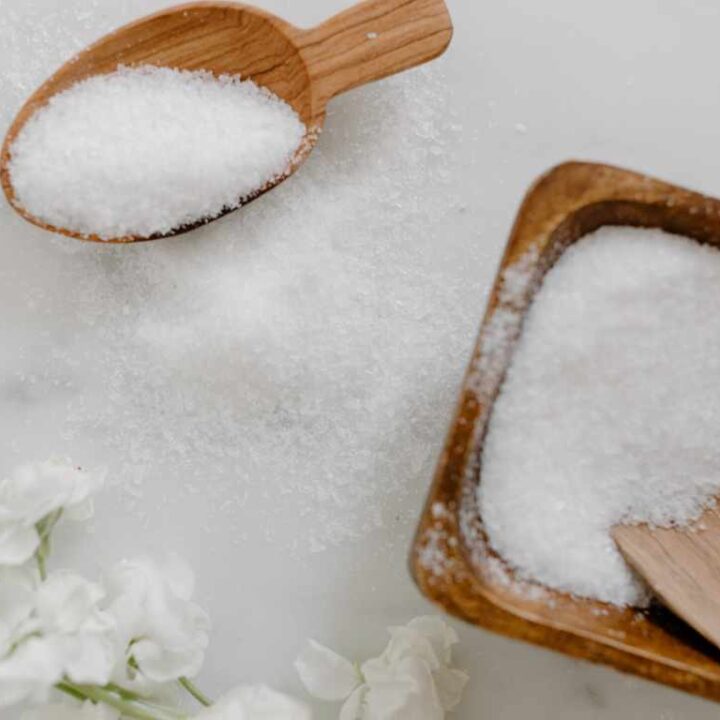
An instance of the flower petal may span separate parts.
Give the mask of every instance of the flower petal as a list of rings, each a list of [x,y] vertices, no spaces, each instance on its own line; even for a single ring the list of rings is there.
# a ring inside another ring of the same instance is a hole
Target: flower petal
[[[145,677],[154,682],[159,683],[169,682],[182,677],[193,678],[200,672],[204,658],[204,647],[197,646],[190,642],[175,650],[149,639],[144,639],[132,644],[132,656],[137,663]]]
[[[389,628],[391,639],[380,658],[385,663],[391,665],[395,664],[406,658],[422,658],[431,670],[435,670],[441,666],[442,660],[436,653],[430,641],[418,631],[407,626]],[[365,674],[364,665],[362,674]]]
[[[73,633],[86,626],[89,620],[93,620],[99,601],[104,597],[104,591],[100,585],[91,582],[76,573],[65,571],[54,572],[38,589],[36,600],[38,614],[45,628],[61,633]],[[109,626],[109,617],[106,624]]]
[[[0,564],[8,566],[20,566],[31,558],[39,546],[40,540],[34,525],[26,526],[19,522],[13,522],[0,525]]]
[[[28,620],[34,608],[34,596],[31,588],[16,582],[8,581],[3,578],[0,582],[0,626],[13,630]],[[0,644],[0,655],[4,654]]]
[[[362,711],[367,688],[365,685],[361,685],[349,696],[341,708],[339,716],[339,720],[362,720],[363,715]]]
[[[196,716],[196,720],[258,720],[262,719],[271,720],[311,720],[310,710],[303,704],[293,698],[273,690],[263,685],[256,686],[241,686],[233,690],[224,696],[212,706],[203,710]]]
[[[64,513],[64,518],[76,522],[84,522],[92,518],[94,514],[94,500],[90,497],[74,505],[66,507]]]
[[[350,661],[326,647],[313,640],[308,640],[307,644],[294,663],[301,680],[310,694],[318,698],[329,701],[338,701],[346,699],[357,688],[361,681],[357,671]]]
[[[449,711],[453,709],[460,702],[463,691],[469,679],[468,675],[461,670],[444,667],[437,671],[434,675],[435,684],[440,702],[444,710]]]
[[[12,654],[0,662],[0,707],[15,704],[27,699],[46,696],[52,686],[60,680],[63,674],[63,656],[57,649],[47,644],[44,638],[32,637],[18,646]]]
[[[28,525],[32,525],[47,515],[63,507],[71,508],[84,502],[102,486],[104,479],[103,474],[85,471],[73,465],[70,461],[54,459],[49,461],[31,463],[18,467],[0,486],[0,506],[13,517]]]
[[[381,680],[368,684],[369,688],[366,698],[366,720],[443,720],[445,715],[437,694],[432,674],[423,658],[410,657],[402,660],[392,668],[392,674]]]
[[[75,683],[102,686],[107,684],[111,679],[116,660],[115,647],[109,635],[102,634],[80,633],[79,634],[65,637],[51,636],[47,640],[56,643],[63,660],[64,674]]]
[[[442,619],[436,616],[421,616],[410,621],[407,626],[423,635],[431,644],[439,660],[443,663],[448,664],[451,659],[451,649],[453,645],[457,644],[459,640],[456,631]]]

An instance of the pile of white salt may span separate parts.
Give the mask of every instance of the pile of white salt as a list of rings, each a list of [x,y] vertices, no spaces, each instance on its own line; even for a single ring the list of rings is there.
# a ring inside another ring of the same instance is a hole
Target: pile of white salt
[[[608,532],[615,523],[646,521],[657,525],[683,524],[696,517],[720,489],[720,252],[693,241],[655,231],[609,227],[581,240],[565,253],[546,277],[529,310],[506,379],[494,407],[484,449],[478,501],[491,545],[521,576],[561,590],[618,604],[642,604],[648,599],[645,587],[623,561]]]
[[[18,203],[33,215],[51,225],[102,238],[130,235],[149,236],[218,216],[223,210],[235,208],[244,199],[287,171],[305,133],[305,127],[291,107],[269,91],[233,76],[216,77],[207,72],[191,72],[146,66],[137,68],[122,68],[111,74],[91,77],[55,96],[31,117],[11,146],[10,174]]]

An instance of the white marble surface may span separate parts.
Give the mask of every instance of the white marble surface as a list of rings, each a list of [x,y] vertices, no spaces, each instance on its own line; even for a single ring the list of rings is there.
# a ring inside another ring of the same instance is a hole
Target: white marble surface
[[[449,0],[457,31],[452,48],[433,68],[348,94],[333,103],[320,147],[301,174],[241,213],[182,238],[141,247],[103,248],[52,237],[19,221],[4,204],[0,208],[0,470],[27,458],[59,453],[109,469],[112,486],[101,499],[93,536],[64,531],[57,552],[92,572],[121,555],[172,547],[187,555],[198,571],[199,594],[213,616],[216,631],[201,682],[213,694],[240,680],[264,681],[301,694],[291,663],[307,635],[360,658],[382,648],[385,626],[429,609],[410,582],[405,564],[407,549],[513,213],[529,181],[553,164],[572,157],[613,162],[718,196],[720,179],[715,152],[720,123],[717,74],[720,7],[714,0],[646,0],[581,3],[570,0]],[[458,660],[473,676],[457,719],[573,718],[712,718],[719,709],[710,703],[457,624],[462,640]],[[25,95],[58,63],[83,44],[123,21],[168,4],[163,0],[0,0],[0,121],[5,128]],[[349,4],[344,0],[264,0],[259,4],[299,24],[312,24]],[[331,718],[337,711],[326,706],[317,716]]]

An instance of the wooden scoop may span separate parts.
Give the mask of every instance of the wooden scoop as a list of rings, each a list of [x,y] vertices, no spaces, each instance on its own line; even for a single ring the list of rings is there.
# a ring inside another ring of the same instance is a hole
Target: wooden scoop
[[[15,118],[7,134],[0,157],[0,180],[11,206],[28,221],[46,229],[81,239],[108,242],[99,238],[48,225],[17,204],[8,168],[9,148],[28,119],[53,96],[88,76],[111,73],[119,67],[148,64],[186,70],[208,70],[216,74],[235,74],[264,86],[290,104],[297,112],[309,131],[286,174],[242,200],[243,204],[263,194],[295,171],[312,149],[325,119],[327,101],[344,91],[429,61],[444,52],[452,37],[452,25],[444,0],[366,0],[310,30],[299,29],[272,15],[249,6],[225,2],[197,2],[168,9],[132,23],[102,38],[65,64],[30,97]],[[151,239],[142,237],[117,237],[109,242],[127,242]],[[185,226],[171,235],[191,229]]]
[[[620,526],[613,529],[613,537],[623,555],[631,566],[641,575],[664,603],[711,642],[720,648],[720,513],[716,506],[704,512],[700,518],[686,528],[654,528],[646,525]]]

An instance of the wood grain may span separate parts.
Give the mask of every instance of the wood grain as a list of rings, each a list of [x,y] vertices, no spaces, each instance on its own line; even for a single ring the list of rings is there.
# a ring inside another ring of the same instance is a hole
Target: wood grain
[[[646,581],[663,602],[710,641],[720,647],[720,515],[717,508],[713,507],[705,512],[698,520],[686,528],[654,528],[643,524],[628,526],[619,526],[613,529],[613,537],[627,561]]]
[[[309,155],[324,123],[327,103],[339,93],[431,60],[446,49],[452,36],[452,25],[444,0],[366,0],[312,29],[300,29],[271,14],[246,5],[229,2],[195,2],[167,9],[126,25],[97,41],[65,64],[26,101],[9,128],[0,155],[0,181],[10,205],[27,220],[42,228],[81,239],[107,242],[95,236],[84,236],[69,230],[48,225],[25,210],[16,200],[8,168],[11,145],[28,119],[54,95],[90,76],[112,72],[120,65],[134,66],[148,64],[187,70],[208,70],[216,74],[233,74],[254,80],[291,104],[306,125],[307,135],[286,173],[240,202],[245,205],[291,175]],[[121,237],[108,242],[130,242],[154,238]],[[193,229],[189,226],[171,234]]]
[[[720,700],[720,651],[696,632],[659,606],[642,613],[631,608],[624,609],[551,591],[540,597],[508,583],[497,570],[504,562],[491,552],[481,551],[484,531],[476,500],[478,483],[482,482],[482,444],[488,420],[510,358],[503,358],[500,373],[481,376],[477,369],[493,360],[493,347],[483,345],[482,330],[463,384],[458,404],[417,531],[409,561],[415,581],[426,596],[452,614],[493,631],[622,670],[716,700]],[[606,165],[572,162],[553,168],[531,187],[518,212],[486,311],[482,327],[487,327],[498,309],[502,310],[502,271],[521,258],[532,258],[529,267],[538,286],[546,272],[569,245],[603,225],[624,225],[659,228],[720,247],[720,201],[639,174]],[[515,308],[524,313],[532,301],[531,293]]]
[[[452,38],[452,24],[444,0],[371,0],[337,15],[316,28],[300,33],[299,42],[302,55],[306,62],[318,104],[323,106],[333,97],[352,88],[377,80],[429,61],[444,52]]]

